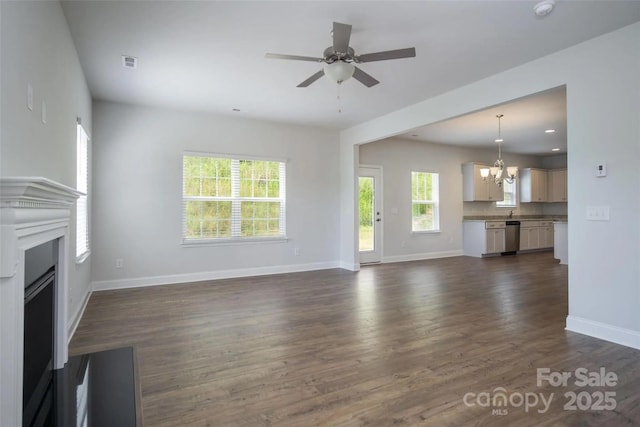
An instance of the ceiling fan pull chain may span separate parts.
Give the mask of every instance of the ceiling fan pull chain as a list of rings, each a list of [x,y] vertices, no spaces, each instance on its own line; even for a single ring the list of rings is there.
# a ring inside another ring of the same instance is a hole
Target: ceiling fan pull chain
[[[337,93],[338,113],[340,113],[342,112],[341,107],[341,94],[340,96],[341,88],[341,84],[337,84]]]

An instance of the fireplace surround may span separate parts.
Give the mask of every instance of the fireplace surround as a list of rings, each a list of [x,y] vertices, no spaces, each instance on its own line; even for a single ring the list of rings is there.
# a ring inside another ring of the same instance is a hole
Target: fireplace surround
[[[24,321],[25,275],[25,255],[28,250],[52,241],[57,247],[56,276],[54,290],[53,326],[54,332],[53,369],[63,368],[68,358],[68,336],[67,323],[68,301],[68,274],[70,242],[70,227],[71,209],[80,193],[69,187],[41,177],[0,177],[0,323],[2,330],[0,337],[0,417],[3,425],[22,426]]]

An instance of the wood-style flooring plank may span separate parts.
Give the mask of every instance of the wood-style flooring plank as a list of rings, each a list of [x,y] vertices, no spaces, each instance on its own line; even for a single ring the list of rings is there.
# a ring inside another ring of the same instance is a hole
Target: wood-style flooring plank
[[[128,345],[136,346],[145,426],[375,426],[408,425],[443,426],[636,425],[640,423],[640,351],[565,331],[567,308],[567,266],[559,265],[548,252],[515,256],[480,259],[466,257],[366,266],[356,273],[338,269],[101,292],[93,294],[71,344],[70,353],[77,354]],[[547,412],[510,405],[502,416],[492,412],[493,407],[467,406],[463,400],[466,393],[491,393],[501,386],[508,393],[541,393],[554,396]],[[618,374],[616,387],[579,388],[571,380],[566,387],[536,386],[536,369],[547,367],[555,371],[574,371],[581,366],[593,372],[603,367]],[[615,391],[616,409],[611,411],[565,410],[566,392]]]

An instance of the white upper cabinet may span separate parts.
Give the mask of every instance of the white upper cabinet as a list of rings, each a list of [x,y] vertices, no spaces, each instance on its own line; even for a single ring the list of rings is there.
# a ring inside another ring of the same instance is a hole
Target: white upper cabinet
[[[567,169],[555,169],[553,170],[549,170],[547,175],[548,179],[548,202],[567,202]]]
[[[519,172],[519,176],[521,196],[520,201],[524,203],[529,202],[548,202],[547,189],[547,170],[528,168],[524,168]]]
[[[480,169],[489,167],[488,165],[473,163],[466,163],[462,165],[463,175],[463,201],[502,201],[504,198],[503,188],[499,186],[491,179],[483,180],[480,174]]]

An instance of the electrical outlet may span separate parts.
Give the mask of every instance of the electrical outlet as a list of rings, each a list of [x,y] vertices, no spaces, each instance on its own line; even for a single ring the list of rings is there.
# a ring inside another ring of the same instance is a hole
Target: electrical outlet
[[[124,267],[124,263],[123,259],[119,259],[121,258],[117,259],[116,258],[115,265],[117,269],[122,269]]]

